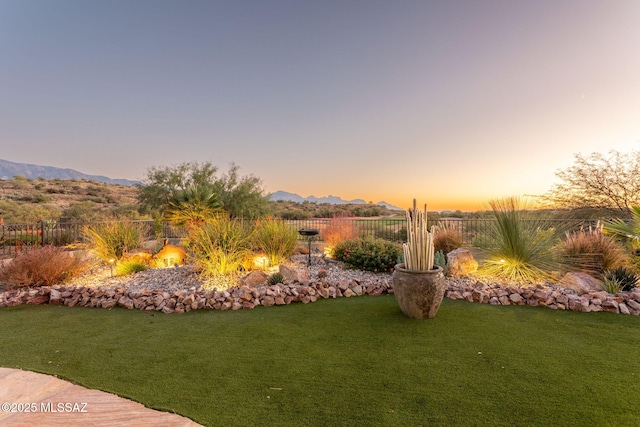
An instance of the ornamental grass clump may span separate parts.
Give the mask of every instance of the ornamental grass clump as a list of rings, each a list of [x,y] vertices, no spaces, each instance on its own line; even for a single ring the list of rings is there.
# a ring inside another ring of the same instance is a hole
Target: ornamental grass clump
[[[434,245],[435,251],[441,251],[446,254],[463,246],[463,237],[459,228],[453,223],[448,221],[444,221],[432,227],[431,231],[433,235]]]
[[[101,259],[106,262],[111,262],[120,260],[125,253],[133,249],[141,247],[144,241],[144,230],[140,225],[129,221],[108,221],[83,227],[83,235],[92,251]]]
[[[266,255],[269,260],[270,265],[277,265],[286,259],[294,253],[296,247],[298,235],[297,230],[285,222],[268,218],[258,222],[254,231],[254,239],[256,247]]]
[[[330,219],[326,227],[320,231],[322,240],[328,243],[331,247],[335,247],[338,244],[347,240],[352,240],[360,237],[360,230],[355,221],[355,220],[343,217],[335,217]]]
[[[119,262],[115,268],[115,275],[122,276],[134,274],[148,269],[148,265],[144,261],[137,259],[128,259]]]
[[[426,271],[433,270],[434,266],[434,257],[435,253],[433,235],[428,231],[427,224],[427,215],[426,204],[423,212],[416,209],[416,201],[414,198],[413,205],[413,209],[406,212],[407,226],[407,242],[403,244],[404,263],[407,270]]]
[[[239,221],[223,218],[208,221],[203,227],[192,229],[189,235],[188,246],[191,251],[194,263],[198,266],[202,275],[208,277],[237,274],[240,270],[248,268],[251,257],[252,230]]]
[[[565,238],[559,246],[559,254],[564,260],[568,267],[593,275],[597,277],[602,277],[605,271],[623,267],[631,263],[630,257],[628,252],[617,242],[613,238],[602,233],[598,227],[593,229],[583,230],[567,233]]]

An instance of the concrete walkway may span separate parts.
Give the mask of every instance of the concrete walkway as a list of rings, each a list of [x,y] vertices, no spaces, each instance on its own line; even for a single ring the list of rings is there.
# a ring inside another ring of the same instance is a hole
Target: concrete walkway
[[[186,418],[175,414],[149,409],[138,403],[104,392],[85,388],[51,376],[17,369],[0,368],[0,425],[4,427],[13,426],[35,426],[50,427],[63,426],[67,427],[76,426],[162,426],[191,427],[200,425]],[[28,408],[32,412],[25,412]]]

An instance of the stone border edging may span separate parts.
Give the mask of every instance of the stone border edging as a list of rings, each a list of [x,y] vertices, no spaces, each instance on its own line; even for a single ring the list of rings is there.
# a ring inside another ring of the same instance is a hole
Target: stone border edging
[[[394,293],[391,280],[383,279],[360,282],[354,279],[341,281],[335,284],[324,282],[265,285],[254,287],[233,287],[227,290],[179,290],[172,293],[159,290],[130,291],[125,288],[95,288],[58,285],[0,292],[0,308],[28,304],[43,304],[105,308],[119,306],[124,308],[169,313],[181,313],[199,309],[231,310],[250,309],[260,306],[286,305],[296,302],[307,304],[321,299],[369,295],[375,296]],[[446,298],[496,305],[516,305],[545,306],[551,309],[587,312],[597,312],[601,311],[640,316],[640,289],[613,295],[603,291],[580,295],[571,289],[547,287],[521,288],[510,286],[493,286],[477,282],[447,280]]]
[[[201,290],[179,290],[172,293],[159,290],[130,291],[125,288],[101,288],[62,286],[42,287],[27,289],[6,291],[0,295],[0,308],[26,304],[46,304],[87,307],[108,308],[118,306],[130,309],[161,311],[165,313],[181,313],[199,309],[233,310],[244,309],[252,309],[257,306],[287,305],[296,302],[307,303],[314,302],[320,298],[332,298],[357,296],[365,294],[370,295],[379,295],[392,292],[391,284],[386,280],[371,281],[367,284],[362,284],[355,280],[344,280],[335,285],[322,282],[309,284],[299,283],[288,285],[278,284],[270,286],[247,287],[249,286],[233,287],[223,291]]]
[[[602,311],[614,313],[633,315],[640,315],[640,289],[635,289],[630,292],[623,292],[613,295],[604,291],[587,293],[580,295],[574,290],[558,286],[537,286],[529,288],[521,288],[513,286],[493,286],[479,282],[473,283],[463,283],[449,282],[445,296],[454,300],[465,300],[470,302],[485,303],[496,305],[516,305],[545,306],[551,309],[587,312],[598,312]]]

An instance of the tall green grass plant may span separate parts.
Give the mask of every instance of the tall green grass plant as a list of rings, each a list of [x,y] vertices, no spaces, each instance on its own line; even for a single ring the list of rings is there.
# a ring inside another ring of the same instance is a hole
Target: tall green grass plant
[[[144,229],[139,225],[130,221],[110,221],[88,225],[83,228],[83,235],[90,249],[101,259],[106,262],[113,262],[121,259],[124,253],[130,250],[141,247],[144,241]]]
[[[298,231],[284,221],[280,221],[267,218],[257,222],[254,232],[254,239],[257,249],[265,253],[269,260],[270,265],[277,265],[285,260],[294,253],[296,247],[298,235]]]
[[[251,249],[252,241],[252,230],[240,221],[223,218],[219,218],[206,223],[201,227],[192,229],[189,234],[188,247],[191,251],[194,263],[198,266],[203,276],[208,277],[236,274],[242,269],[248,267],[252,253]]]

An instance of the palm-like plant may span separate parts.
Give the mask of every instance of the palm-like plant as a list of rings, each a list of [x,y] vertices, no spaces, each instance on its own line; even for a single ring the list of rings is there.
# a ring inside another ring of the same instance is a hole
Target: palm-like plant
[[[620,238],[629,242],[630,242],[632,249],[640,249],[640,206],[632,206],[631,209],[632,216],[631,220],[627,222],[622,219],[615,219],[605,222],[603,226],[603,232]]]
[[[223,213],[222,204],[217,195],[210,186],[202,185],[193,185],[179,191],[172,197],[167,206],[164,213],[164,219],[179,225],[186,225],[190,228],[198,227],[211,220],[218,217]]]

